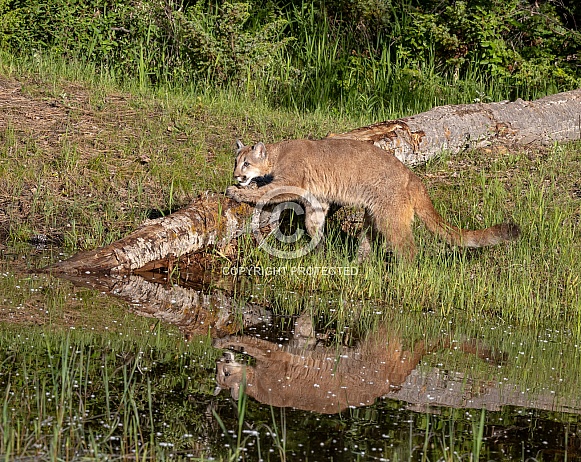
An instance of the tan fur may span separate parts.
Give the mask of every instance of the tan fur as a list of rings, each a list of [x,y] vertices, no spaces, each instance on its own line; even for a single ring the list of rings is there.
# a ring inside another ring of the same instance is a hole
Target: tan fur
[[[321,347],[317,345],[312,349],[275,343],[252,336],[235,336],[214,340],[213,346],[222,349],[227,348],[242,352],[254,358],[254,365],[249,366],[234,360],[233,354],[218,362],[216,376],[217,390],[229,389],[233,398],[238,399],[243,385],[245,393],[262,403],[279,407],[288,407],[328,414],[340,412],[348,407],[368,406],[374,403],[376,399],[398,391],[412,372],[427,354],[443,349],[452,348],[475,355],[485,360],[494,362],[502,357],[473,342],[451,343],[447,338],[428,346],[423,340],[416,343],[409,349],[404,348],[401,336],[385,327],[371,333],[355,348]],[[469,396],[469,390],[465,390],[464,395]]]
[[[322,232],[325,215],[331,203],[364,207],[366,211],[360,249],[360,257],[367,257],[374,231],[378,231],[397,254],[410,259],[414,258],[416,250],[411,227],[414,216],[418,216],[430,230],[451,244],[466,247],[479,247],[493,245],[518,238],[520,229],[514,224],[502,224],[475,231],[463,230],[446,223],[435,209],[424,185],[415,174],[395,157],[369,143],[351,140],[322,139],[317,141],[305,140],[295,140],[266,145],[259,143],[252,147],[243,145],[239,141],[234,175],[240,185],[247,186],[253,179],[262,178],[267,184],[256,189],[245,189],[234,186],[228,188],[226,194],[239,202],[258,203],[263,195],[277,188],[287,186],[297,187],[309,192],[322,204],[319,210],[312,209],[306,200],[306,229],[311,236]],[[271,201],[282,202],[302,199],[293,194],[280,194]]]

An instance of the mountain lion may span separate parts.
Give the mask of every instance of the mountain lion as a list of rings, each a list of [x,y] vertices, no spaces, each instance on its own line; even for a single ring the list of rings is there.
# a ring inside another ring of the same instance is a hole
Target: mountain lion
[[[321,236],[326,214],[331,203],[335,204],[365,207],[364,223],[359,251],[359,260],[365,259],[370,251],[370,241],[377,230],[397,255],[411,260],[415,257],[416,251],[411,225],[415,214],[423,221],[429,230],[454,245],[466,247],[483,247],[516,239],[520,233],[518,226],[513,224],[501,224],[480,230],[463,230],[445,222],[435,209],[424,185],[415,174],[394,156],[367,142],[348,140],[321,139],[316,141],[308,140],[293,140],[267,145],[260,142],[250,148],[237,141],[237,154],[234,175],[240,187],[230,186],[226,192],[227,196],[241,202],[256,204],[267,193],[273,196],[268,203],[280,203],[288,201],[304,202],[305,208],[305,227],[311,237]],[[317,199],[320,205],[315,208],[308,198],[298,196],[294,188],[300,188]],[[244,188],[257,179],[264,185],[255,189]],[[275,195],[278,188],[282,193]]]

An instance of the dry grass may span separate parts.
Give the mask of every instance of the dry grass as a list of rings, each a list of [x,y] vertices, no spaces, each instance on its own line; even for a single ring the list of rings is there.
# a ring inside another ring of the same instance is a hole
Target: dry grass
[[[205,190],[222,191],[231,181],[231,163],[235,138],[242,138],[248,142],[305,136],[322,136],[336,122],[317,115],[305,118],[265,109],[260,103],[234,99],[231,95],[192,95],[185,91],[161,91],[152,93],[124,92],[113,86],[68,81],[49,74],[42,77],[0,77],[0,235],[12,242],[28,241],[39,235],[72,249],[97,247],[119,238],[149,217],[155,217],[181,207]]]
[[[155,99],[149,101],[116,91],[98,94],[78,84],[64,82],[47,90],[46,82],[28,80],[21,82],[4,78],[0,80],[0,139],[4,142],[0,154],[0,229],[4,236],[26,241],[36,235],[45,235],[51,241],[64,242],[71,247],[90,247],[118,237],[147,217],[167,210],[170,202],[174,208],[190,200],[205,187],[214,186],[209,182],[198,182],[201,173],[210,169],[228,176],[227,170],[221,165],[216,165],[216,146],[209,150],[201,137],[192,138],[179,127],[170,110]],[[87,228],[93,224],[93,232]]]

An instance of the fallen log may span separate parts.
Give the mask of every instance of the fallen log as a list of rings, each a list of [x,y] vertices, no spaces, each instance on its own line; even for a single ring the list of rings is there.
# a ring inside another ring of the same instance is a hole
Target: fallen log
[[[96,273],[126,274],[141,269],[154,270],[158,261],[160,267],[168,267],[178,257],[196,252],[212,246],[222,249],[233,239],[245,231],[247,218],[253,209],[245,204],[241,204],[216,194],[204,194],[188,206],[170,215],[146,222],[138,229],[124,238],[98,249],[80,252],[68,259],[49,266],[44,270],[56,273],[78,274],[87,272]]]
[[[415,165],[423,163],[445,150],[453,154],[460,152],[466,149],[488,146],[497,143],[518,146],[544,145],[581,139],[581,89],[552,95],[533,101],[525,101],[518,99],[513,102],[505,101],[493,103],[483,103],[439,106],[418,115],[390,121],[386,121],[353,130],[345,133],[327,135],[337,139],[354,139],[371,142],[391,153],[407,165]]]
[[[441,106],[411,117],[382,122],[343,133],[327,135],[336,139],[353,139],[374,143],[410,166],[424,162],[445,150],[454,155],[466,149],[499,143],[517,146],[543,145],[581,139],[581,89],[549,96],[530,102],[523,101]],[[188,206],[168,216],[146,222],[138,229],[126,237],[100,249],[78,253],[69,259],[45,268],[49,272],[76,274],[84,272],[126,274],[141,270],[152,270],[158,267],[171,267],[177,259],[211,247],[224,248],[235,238],[249,230],[248,222],[253,209],[247,205],[234,202],[220,194],[206,193]]]

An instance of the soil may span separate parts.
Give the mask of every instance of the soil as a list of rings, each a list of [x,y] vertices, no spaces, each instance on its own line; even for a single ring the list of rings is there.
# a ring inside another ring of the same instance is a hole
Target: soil
[[[214,177],[227,178],[225,163],[215,162],[215,146],[204,151],[208,135],[204,120],[196,122],[196,106],[179,122],[175,120],[182,108],[168,107],[172,104],[153,97],[143,97],[122,93],[114,89],[96,88],[66,81],[48,82],[33,78],[18,80],[0,76],[0,239],[38,243],[63,243],[68,232],[67,246],[80,249],[100,246],[129,232],[146,219],[167,213],[168,195],[174,210],[190,202],[199,192],[196,187],[212,189]],[[214,175],[208,175],[205,169],[214,169]],[[222,135],[226,139],[230,134],[226,129]]]
[[[89,301],[84,298],[86,291],[74,289],[68,284],[43,275],[38,276],[27,274],[28,267],[43,266],[42,258],[51,253],[45,245],[62,244],[68,218],[64,212],[57,212],[57,219],[46,220],[47,212],[36,205],[43,200],[54,203],[57,210],[66,210],[78,205],[88,211],[91,202],[100,202],[89,182],[74,181],[65,168],[58,168],[64,150],[73,146],[79,177],[90,178],[84,167],[99,157],[110,178],[110,188],[118,201],[127,201],[129,191],[115,175],[119,172],[124,176],[127,171],[138,169],[147,164],[147,160],[121,154],[115,156],[115,150],[130,140],[134,142],[143,126],[143,118],[160,118],[155,110],[137,111],[131,106],[132,96],[114,92],[97,96],[81,85],[64,81],[51,85],[36,79],[17,80],[0,76],[0,259],[1,277],[16,280],[2,282],[0,287],[5,286],[4,295],[0,300],[0,323],[35,325],[53,325],[68,328],[80,327],[106,329],[119,326],[126,318],[120,302],[113,303],[105,296],[93,295]],[[17,235],[19,226],[32,231],[23,239],[35,245],[20,252],[12,246],[23,236]],[[47,304],[54,293],[62,292],[63,303],[48,309]],[[155,181],[144,185],[146,190],[155,191]],[[23,167],[23,172],[16,172],[17,167]],[[98,319],[91,312],[100,313]],[[37,176],[26,173],[33,170]],[[72,183],[76,189],[71,194]]]
[[[95,103],[87,89],[77,84],[62,82],[50,88],[46,83],[34,80],[18,81],[0,76],[0,139],[6,146],[6,153],[0,156],[0,166],[13,171],[14,157],[24,156],[23,164],[35,163],[34,167],[38,168],[41,162],[46,169],[54,169],[65,148],[74,147],[78,164],[83,165],[107,149],[100,140],[118,138],[120,134],[129,137],[134,136],[136,112],[128,104],[129,97],[119,94],[108,94],[101,103],[101,110],[97,112],[94,108]],[[31,222],[32,203],[40,194],[39,185],[32,182],[23,174],[24,186],[19,192],[19,197],[15,200],[14,181],[0,181],[0,233],[6,237],[10,229],[10,221]],[[39,179],[45,192],[50,190],[51,196],[61,197],[64,203],[68,202],[65,180],[58,174],[45,174]],[[40,225],[45,235],[58,240],[62,233],[56,228],[48,229]],[[83,194],[83,190],[77,190],[77,194]]]

